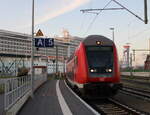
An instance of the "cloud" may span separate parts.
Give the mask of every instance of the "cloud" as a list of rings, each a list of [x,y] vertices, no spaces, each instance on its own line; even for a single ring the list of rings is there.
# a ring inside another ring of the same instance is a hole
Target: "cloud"
[[[73,0],[70,4],[60,9],[55,11],[55,12],[50,13],[51,10],[50,10],[46,13],[47,14],[43,16],[38,18],[35,22],[36,26],[38,24],[44,23],[42,22],[48,21],[48,20],[56,17],[65,13],[69,12],[82,5],[89,2],[91,0]],[[68,0],[63,0],[66,1],[70,1]]]

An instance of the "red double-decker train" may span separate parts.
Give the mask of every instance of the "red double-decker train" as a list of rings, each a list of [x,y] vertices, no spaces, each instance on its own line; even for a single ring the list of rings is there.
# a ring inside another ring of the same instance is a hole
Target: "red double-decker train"
[[[66,79],[69,84],[77,91],[78,91],[84,96],[90,97],[92,96],[105,97],[109,97],[115,95],[117,92],[122,86],[120,82],[120,74],[118,61],[117,50],[115,45],[113,41],[103,36],[97,35],[90,35],[82,41],[74,53],[67,62],[67,74]]]

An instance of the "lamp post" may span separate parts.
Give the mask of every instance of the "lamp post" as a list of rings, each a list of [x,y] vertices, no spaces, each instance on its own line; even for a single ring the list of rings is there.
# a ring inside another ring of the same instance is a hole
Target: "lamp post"
[[[114,43],[114,28],[110,28],[111,31],[112,29],[112,39]]]
[[[32,36],[31,40],[32,38],[31,43],[31,96],[33,99],[33,90],[34,86],[33,88],[34,78],[34,67],[33,69],[34,62],[33,57],[34,59],[34,0],[32,0]]]

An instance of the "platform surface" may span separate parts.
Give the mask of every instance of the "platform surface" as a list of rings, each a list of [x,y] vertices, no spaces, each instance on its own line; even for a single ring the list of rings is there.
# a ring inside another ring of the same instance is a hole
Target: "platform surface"
[[[29,99],[25,105],[23,107],[18,113],[17,115],[65,115],[63,114],[68,115],[95,115],[95,113],[84,104],[70,91],[62,79],[61,81],[58,80],[49,80],[43,85],[35,92],[34,97],[33,99]]]

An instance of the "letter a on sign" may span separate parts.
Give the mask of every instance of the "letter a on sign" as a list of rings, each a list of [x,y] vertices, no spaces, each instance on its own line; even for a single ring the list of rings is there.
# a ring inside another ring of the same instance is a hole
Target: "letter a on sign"
[[[36,36],[44,36],[44,35],[40,29],[39,29],[37,33],[36,32]]]
[[[35,38],[35,47],[45,47],[45,43],[43,42],[45,42],[44,38]]]
[[[43,44],[42,39],[39,39],[37,45],[39,46],[43,46]]]

